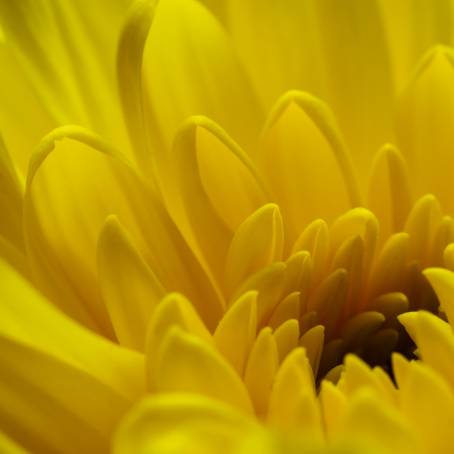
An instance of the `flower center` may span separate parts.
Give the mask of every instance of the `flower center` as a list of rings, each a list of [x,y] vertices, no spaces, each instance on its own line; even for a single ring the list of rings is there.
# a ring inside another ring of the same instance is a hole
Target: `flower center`
[[[408,358],[415,358],[415,345],[398,319],[399,315],[410,311],[425,310],[444,318],[444,314],[439,314],[439,303],[435,293],[423,273],[425,268],[433,266],[447,266],[452,239],[451,234],[452,219],[433,214],[438,202],[431,196],[426,196],[416,203],[401,232],[390,233],[386,239],[380,239],[378,222],[372,213],[362,208],[354,209],[342,216],[329,227],[322,221],[314,221],[298,238],[287,262],[289,269],[297,254],[307,254],[297,286],[290,290],[300,294],[300,344],[304,345],[312,330],[321,325],[324,329],[323,347],[316,372],[318,381],[325,378],[335,381],[339,378],[342,368],[343,359],[347,353],[354,353],[371,366],[379,366],[391,374],[391,354],[396,351]],[[275,312],[285,304],[281,303]]]

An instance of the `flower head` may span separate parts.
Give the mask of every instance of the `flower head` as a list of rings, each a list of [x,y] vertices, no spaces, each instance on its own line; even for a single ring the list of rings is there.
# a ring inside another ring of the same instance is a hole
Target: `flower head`
[[[0,127],[6,143],[0,142],[0,206],[4,214],[0,227],[0,451],[124,453],[227,453],[358,452],[448,453],[453,443],[454,399],[454,207],[451,184],[454,161],[451,119],[454,112],[453,57],[451,47],[451,3],[346,0],[342,6],[331,0],[282,1],[226,0],[222,2],[187,0],[92,2],[26,1],[0,2],[2,16],[0,42],[4,68]]]

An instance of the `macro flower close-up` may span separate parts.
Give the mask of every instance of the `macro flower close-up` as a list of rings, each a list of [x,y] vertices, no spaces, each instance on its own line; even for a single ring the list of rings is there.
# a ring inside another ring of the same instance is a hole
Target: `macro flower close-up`
[[[451,454],[454,447],[454,0],[0,0],[0,454],[219,454]]]

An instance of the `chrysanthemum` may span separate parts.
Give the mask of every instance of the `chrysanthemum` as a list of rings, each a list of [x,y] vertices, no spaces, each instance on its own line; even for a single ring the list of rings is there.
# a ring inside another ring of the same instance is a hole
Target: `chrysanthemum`
[[[0,294],[0,453],[154,453],[158,454],[247,453],[450,453],[454,444],[454,155],[454,55],[452,48],[452,1],[423,0],[282,0],[139,0],[131,5],[129,0],[0,0],[1,105],[0,110]]]

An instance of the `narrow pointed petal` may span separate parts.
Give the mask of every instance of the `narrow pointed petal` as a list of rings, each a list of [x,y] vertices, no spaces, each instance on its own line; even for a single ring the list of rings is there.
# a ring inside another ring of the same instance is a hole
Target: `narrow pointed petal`
[[[280,99],[272,113],[266,127],[260,157],[260,162],[274,197],[282,209],[284,218],[289,222],[289,240],[293,241],[307,224],[320,216],[329,221],[350,207],[357,205],[359,201],[357,185],[346,148],[338,132],[330,111],[321,101],[305,93],[299,92],[290,92]]]
[[[407,360],[404,356],[398,353],[393,353],[391,357],[393,371],[396,381],[397,386],[400,388],[404,386],[404,384],[407,379],[409,371],[409,368],[411,361]]]
[[[454,272],[440,268],[428,268],[423,273],[427,278],[434,289],[440,302],[440,306],[447,315],[450,324],[454,327]]]
[[[228,136],[222,129],[213,122],[203,117],[193,117],[186,122],[177,134],[173,147],[175,188],[178,188],[182,206],[182,213],[178,213],[178,207],[173,207],[174,215],[182,226],[188,225],[187,235],[194,238],[196,248],[205,259],[218,277],[221,273],[231,235],[245,219],[269,200],[258,172],[249,157]]]
[[[435,9],[432,0],[402,0],[398,2],[391,0],[379,0],[387,35],[392,66],[397,93],[401,92],[411,78],[414,67],[420,57],[429,49],[436,45],[441,44],[449,45],[452,41],[453,7],[451,0],[439,0]]]
[[[212,339],[211,333],[207,329],[192,305],[183,295],[176,293],[170,293],[160,303],[152,315],[149,325],[146,341],[146,366],[147,384],[150,389],[154,389],[155,373],[157,367],[158,356],[158,352],[167,335],[172,327],[176,326],[183,330],[200,338],[206,342],[211,343]]]
[[[145,99],[146,94],[143,88],[142,72],[143,54],[150,28],[152,24],[157,4],[156,0],[135,1],[131,7],[120,36],[117,53],[117,75],[120,99],[123,111],[123,115],[132,148],[137,161],[146,174],[153,176],[152,169],[152,157],[149,148],[153,145],[157,148],[162,145],[162,138],[159,133],[156,122],[153,118],[145,118]],[[152,140],[156,141],[150,144]]]
[[[368,205],[380,221],[380,226],[383,234],[388,235],[394,232],[399,231],[403,228],[405,220],[410,210],[411,202],[411,197],[409,179],[405,162],[399,151],[391,145],[385,145],[376,155],[372,165],[372,175],[370,179],[368,191]]]
[[[431,251],[431,245],[430,240],[434,235],[442,219],[442,214],[440,205],[436,197],[427,194],[415,203],[409,215],[405,225],[405,230],[409,235],[409,258],[419,260],[423,265],[427,264]]]
[[[405,418],[391,406],[387,405],[369,390],[365,389],[354,396],[346,412],[342,433],[357,439],[358,435],[369,443],[374,445],[384,452],[399,452],[409,454],[418,450],[415,438],[410,426]]]
[[[256,412],[259,415],[265,416],[267,412],[270,393],[279,364],[279,359],[277,347],[271,328],[267,327],[260,331],[252,348],[248,360],[245,373],[244,381],[252,400]]]
[[[327,223],[322,219],[317,219],[309,224],[301,233],[297,240],[296,240],[292,250],[293,252],[300,251],[308,251],[310,254],[311,268],[314,282],[319,282],[325,272],[329,257],[330,249],[330,234]]]
[[[303,336],[299,339],[299,345],[304,348],[309,361],[312,368],[314,377],[317,377],[319,366],[324,344],[325,339],[324,334],[325,329],[322,325],[318,325],[305,332]]]
[[[253,412],[251,402],[245,387],[237,373],[213,347],[196,336],[187,333],[176,327],[169,332],[158,353],[158,363],[155,373],[156,388],[158,392],[194,392],[223,401],[249,414]],[[215,379],[207,380],[207,377],[215,377]]]
[[[166,289],[182,291],[190,297],[201,311],[201,315],[213,325],[219,319],[223,304],[220,295],[183,239],[156,196],[124,161],[119,153],[96,136],[81,128],[67,127],[56,130],[44,139],[34,157],[28,177],[25,201],[25,228],[27,243],[37,281],[43,292],[70,314],[90,326],[108,335],[112,335],[112,328],[106,309],[100,301],[96,273],[96,241],[107,216],[114,214],[135,240],[140,251],[159,280]]]
[[[225,268],[225,284],[230,294],[252,274],[271,264],[280,260],[282,256],[284,244],[283,222],[278,206],[273,204],[268,204],[255,212],[250,216],[240,225],[231,242],[228,252]]]
[[[248,278],[237,290],[231,300],[234,301],[247,291],[253,290],[258,292],[257,303],[257,322],[259,327],[263,327],[273,312],[275,308],[282,299],[284,290],[286,273],[287,269],[285,264],[281,262],[276,262],[259,271]]]
[[[399,232],[389,237],[382,249],[375,263],[371,274],[374,278],[371,283],[369,291],[373,296],[398,290],[405,272],[409,248],[409,235],[404,232]]]
[[[325,327],[330,336],[332,330],[335,327],[346,301],[348,286],[348,273],[343,269],[337,269],[325,278],[324,280],[318,288],[309,302],[308,309],[310,311],[315,311],[324,322]]]
[[[341,379],[340,388],[346,395],[351,397],[362,389],[369,389],[369,391],[373,391],[381,400],[390,401],[391,399],[388,393],[388,389],[366,364],[356,356],[352,354],[348,354],[345,360],[345,369]]]
[[[245,363],[256,336],[257,328],[257,292],[251,291],[246,293],[235,302],[232,305],[221,320],[213,336],[215,345],[218,349],[242,377],[244,371]]]
[[[294,319],[299,320],[300,316],[300,292],[293,292],[283,299],[278,305],[273,312],[272,316],[268,322],[268,325],[276,329],[286,321],[290,319]]]
[[[163,298],[165,291],[158,279],[147,265],[116,218],[110,217],[106,222],[100,234],[98,245],[98,266],[100,283],[103,299],[106,304],[117,338],[121,344],[139,351],[143,351],[145,344],[145,337],[149,319],[158,302]]]
[[[335,436],[337,432],[341,429],[344,418],[347,405],[347,401],[346,397],[337,386],[325,379],[321,384],[320,399],[324,420],[327,432],[328,439]]]
[[[285,322],[277,328],[273,334],[277,347],[279,355],[279,361],[283,362],[288,354],[294,349],[298,346],[298,342],[300,334],[299,329],[299,325],[298,320],[290,319]]]
[[[454,390],[454,368],[451,359],[454,354],[454,338],[450,325],[440,319],[434,315],[424,311],[404,313],[397,318],[402,323],[417,346],[419,352],[424,362],[440,374],[450,385]]]
[[[304,348],[297,348],[285,360],[277,373],[270,399],[269,422],[275,425],[286,427],[294,427],[300,430],[306,430],[311,433],[311,437],[316,437],[321,436],[321,429],[320,410],[316,400],[312,372],[310,365],[305,354]]]

